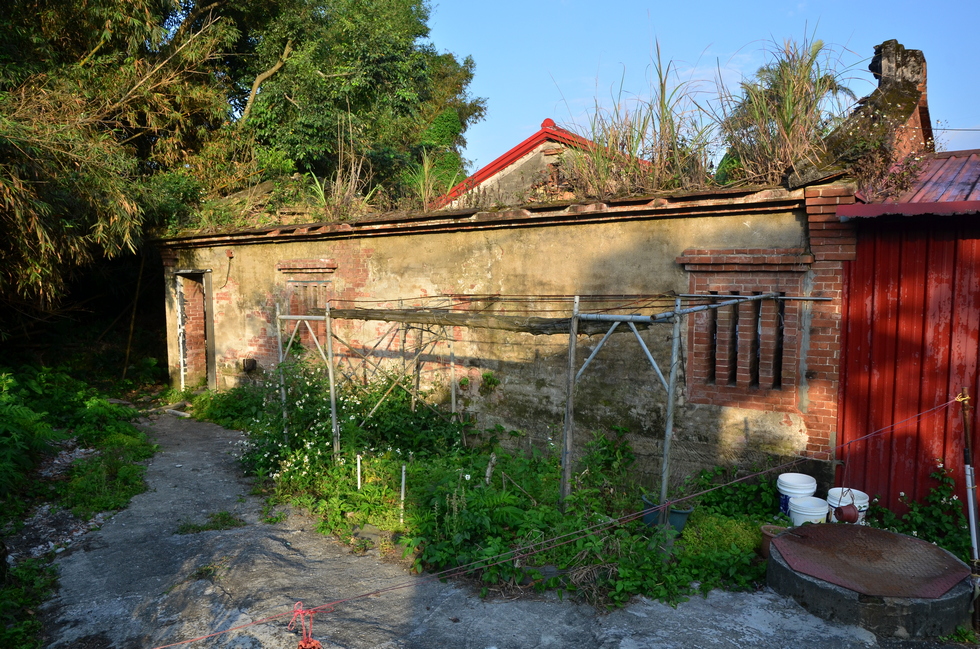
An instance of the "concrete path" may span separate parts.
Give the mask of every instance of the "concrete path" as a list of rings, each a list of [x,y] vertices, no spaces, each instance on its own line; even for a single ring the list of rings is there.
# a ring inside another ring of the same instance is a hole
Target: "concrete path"
[[[195,647],[295,649],[300,635],[287,629],[294,603],[302,601],[308,608],[401,584],[407,587],[345,603],[315,617],[314,636],[325,648],[457,648],[490,649],[565,647],[608,649],[751,647],[881,647],[872,634],[859,628],[826,623],[770,591],[734,594],[717,591],[674,608],[640,598],[624,609],[607,614],[548,595],[535,600],[482,600],[466,586],[409,576],[401,566],[380,561],[375,554],[353,555],[346,546],[315,532],[315,522],[297,513],[275,526],[260,522],[262,501],[251,495],[232,453],[241,435],[217,426],[166,415],[146,427],[162,448],[147,467],[148,491],[58,559],[61,590],[44,609],[48,647],[79,649],[156,648],[277,616],[281,617],[182,646]],[[180,522],[204,523],[208,514],[223,511],[235,513],[250,524],[236,529],[176,535]]]

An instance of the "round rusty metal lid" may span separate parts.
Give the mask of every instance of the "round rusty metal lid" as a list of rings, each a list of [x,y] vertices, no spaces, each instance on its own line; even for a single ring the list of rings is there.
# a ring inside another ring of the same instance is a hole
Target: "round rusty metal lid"
[[[946,550],[916,538],[860,525],[838,524],[815,524],[790,529],[772,541],[789,566],[796,571],[869,596],[923,598],[939,598],[959,582],[970,575],[969,567]]]

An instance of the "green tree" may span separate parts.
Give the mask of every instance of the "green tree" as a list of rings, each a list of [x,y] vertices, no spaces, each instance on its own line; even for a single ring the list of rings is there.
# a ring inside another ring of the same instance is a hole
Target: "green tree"
[[[249,65],[235,82],[243,125],[254,129],[258,144],[284,152],[300,171],[327,175],[337,170],[339,152],[347,146],[371,162],[376,182],[392,181],[406,164],[419,157],[420,137],[445,110],[453,110],[461,126],[453,144],[454,149],[465,142],[459,138],[467,126],[483,116],[484,101],[468,97],[466,88],[472,76],[473,60],[458,61],[452,54],[439,54],[423,40],[428,36],[428,6],[417,0],[297,0],[279,5],[279,12],[254,32],[256,45]]]
[[[0,296],[4,301],[44,307],[56,304],[73,269],[102,256],[111,256],[139,245],[143,224],[140,177],[179,165],[227,115],[220,82],[200,73],[229,40],[229,31],[216,21],[207,21],[197,29],[171,33],[163,28],[162,4],[151,0],[122,3],[106,0],[92,2],[15,0],[0,10],[0,24],[6,27],[0,50]]]
[[[309,171],[325,175],[344,167],[343,150],[374,165],[375,181],[399,182],[401,168],[422,156],[421,139],[439,117],[452,110],[459,125],[454,140],[443,146],[458,153],[466,126],[483,116],[484,102],[467,94],[474,63],[437,52],[427,41],[428,5],[422,0],[272,0],[233,2],[229,0],[10,0],[0,4],[0,302],[8,307],[50,309],[59,302],[74,268],[139,247],[147,223],[188,217],[202,198],[219,196],[282,172]]]

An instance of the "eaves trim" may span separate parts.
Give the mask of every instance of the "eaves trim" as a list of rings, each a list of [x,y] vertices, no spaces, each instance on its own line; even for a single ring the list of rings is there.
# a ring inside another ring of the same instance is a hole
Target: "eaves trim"
[[[890,215],[909,216],[938,215],[967,215],[980,213],[980,201],[952,201],[948,202],[902,203],[876,203],[841,205],[837,207],[837,216],[841,218],[871,218]]]
[[[228,233],[184,236],[158,240],[158,245],[165,249],[199,248],[226,245],[256,245],[293,241],[343,239],[511,228],[549,227],[567,225],[578,225],[608,222],[681,218],[704,218],[729,216],[741,214],[772,214],[806,209],[803,190],[790,191],[771,189],[758,192],[722,195],[698,200],[657,197],[640,204],[633,202],[622,204],[610,202],[553,206],[546,208],[514,209],[496,212],[435,213],[396,220],[309,224],[276,227]]]

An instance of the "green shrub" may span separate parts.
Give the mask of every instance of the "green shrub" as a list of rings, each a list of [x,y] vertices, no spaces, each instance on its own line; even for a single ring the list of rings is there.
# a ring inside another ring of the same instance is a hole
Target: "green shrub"
[[[941,460],[937,460],[937,469],[929,475],[935,483],[923,501],[914,501],[901,492],[900,499],[909,509],[904,515],[898,515],[879,505],[877,496],[873,499],[866,517],[868,524],[933,542],[956,555],[965,562],[970,562],[971,542],[968,524],[963,504],[955,493],[955,481]]]
[[[640,593],[675,604],[700,589],[750,587],[764,575],[764,565],[754,552],[761,538],[756,517],[768,522],[778,510],[778,495],[771,482],[737,483],[706,497],[680,538],[630,519],[640,508],[640,489],[635,476],[635,456],[622,429],[592,435],[573,477],[573,491],[563,504],[558,503],[561,470],[558,454],[508,452],[496,445],[503,428],[487,431],[479,448],[464,448],[460,443],[462,427],[417,401],[398,385],[408,384],[404,377],[388,376],[368,386],[345,384],[336,391],[341,430],[341,455],[334,456],[328,384],[322,366],[301,363],[284,367],[286,402],[284,410],[277,383],[197,399],[196,415],[219,421],[245,408],[251,416],[240,422],[248,435],[243,460],[250,471],[274,481],[275,502],[291,502],[319,518],[318,530],[349,538],[353,527],[368,524],[399,534],[403,550],[414,554],[416,570],[464,570],[487,584],[534,582],[537,587],[570,590],[588,601],[619,604]],[[694,492],[724,477],[719,470],[687,482]],[[400,493],[402,466],[406,470],[407,494],[402,511]],[[545,580],[542,568],[549,565],[559,571]],[[361,460],[361,489],[357,489],[357,455]]]
[[[772,522],[774,516],[779,510],[779,493],[774,479],[767,475],[763,475],[738,482],[733,482],[738,476],[739,468],[734,466],[726,469],[719,467],[701,472],[696,482],[695,491],[707,492],[698,497],[699,508],[704,512],[744,518],[761,523]]]
[[[7,579],[0,583],[0,646],[9,649],[39,649],[43,646],[39,638],[42,626],[35,612],[57,585],[56,570],[43,559],[29,559],[22,562],[8,572]]]
[[[17,385],[16,381],[10,374],[0,374],[0,496],[4,496],[24,484],[28,473],[42,455],[50,450],[50,442],[59,437],[48,423],[43,419],[43,415],[28,407],[14,391]]]

